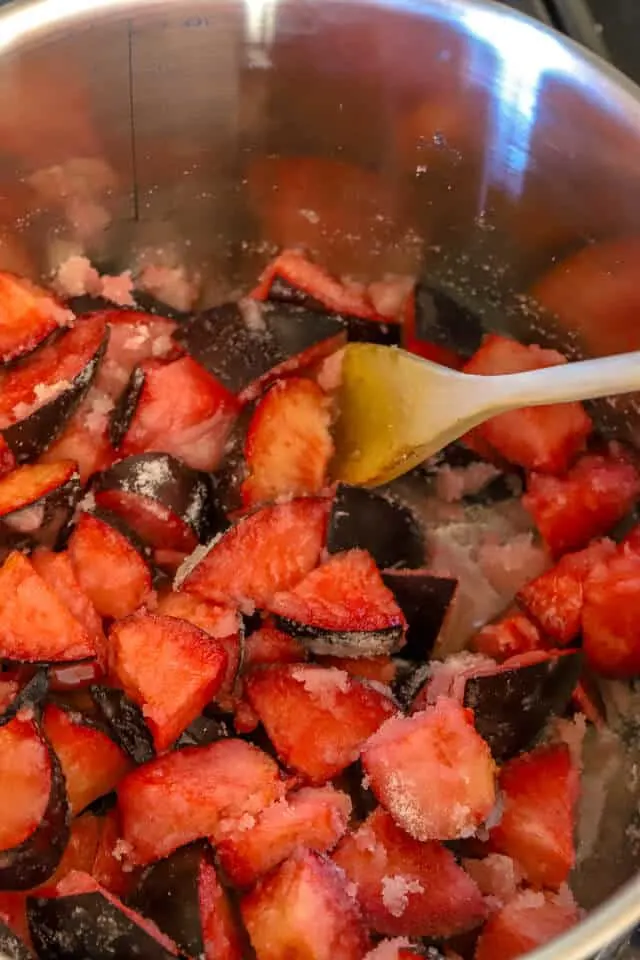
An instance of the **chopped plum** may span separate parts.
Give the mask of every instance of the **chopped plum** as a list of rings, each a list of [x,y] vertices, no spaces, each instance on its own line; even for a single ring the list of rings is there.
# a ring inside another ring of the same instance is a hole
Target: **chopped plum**
[[[417,840],[453,839],[472,835],[491,813],[496,801],[495,768],[489,747],[474,729],[472,714],[453,700],[439,699],[434,706],[410,716],[390,719],[366,743],[362,751],[362,763],[374,794],[400,827]]]
[[[579,775],[566,744],[541,747],[513,759],[502,768],[499,781],[504,800],[504,808],[500,823],[491,830],[491,843],[495,850],[513,858],[519,865],[528,881],[534,886],[558,889],[567,879],[575,860],[574,838],[575,808],[578,796]]]
[[[131,760],[108,735],[81,715],[61,708],[53,704],[47,704],[43,714],[43,731],[57,755],[65,778],[69,806],[72,814],[78,814],[97,799],[111,792],[131,767]]]
[[[195,316],[180,328],[177,338],[195,360],[244,403],[255,399],[266,385],[282,375],[303,369],[331,354],[344,344],[347,335],[342,317],[316,313],[287,303],[259,303],[254,300],[247,300],[237,303],[227,303]]]
[[[545,944],[577,924],[580,918],[578,908],[564,897],[530,891],[523,891],[490,917],[479,938],[474,960],[515,960],[534,949]]]
[[[118,792],[118,804],[129,863],[145,864],[161,858],[193,840],[222,832],[246,815],[254,816],[284,795],[285,784],[274,761],[260,750],[240,740],[225,739],[203,747],[184,748],[151,761],[128,774],[121,783]]]
[[[394,703],[386,696],[343,671],[306,664],[269,666],[246,677],[245,689],[248,700],[263,724],[281,760],[313,783],[321,784],[339,773],[356,760],[363,744],[395,711]]]
[[[147,563],[125,535],[99,517],[83,512],[79,516],[69,541],[69,556],[78,582],[101,616],[117,618],[127,616],[148,600],[152,589],[151,573]]]
[[[531,407],[499,415],[474,430],[472,436],[477,436],[507,460],[530,470],[553,474],[565,472],[577,453],[581,451],[592,429],[592,422],[579,402],[536,407]],[[535,345],[526,346],[515,341],[492,333],[485,338],[481,347],[463,368],[465,373],[476,375],[491,375],[515,373],[566,363],[566,358],[554,350],[545,350]]]
[[[613,541],[605,539],[590,544],[587,548],[576,553],[567,554],[552,568],[522,587],[517,596],[518,603],[531,618],[539,625],[545,636],[555,643],[564,646],[576,640],[581,631],[584,600],[584,584],[592,569],[607,561],[616,551]]]
[[[32,351],[50,335],[59,329],[71,325],[74,319],[73,314],[68,310],[49,292],[26,279],[3,271],[0,275],[0,300],[2,307],[0,314],[0,362],[6,363]]]
[[[33,662],[64,662],[94,658],[97,652],[96,640],[73,615],[59,597],[38,574],[29,560],[20,553],[13,552],[0,569],[0,655],[10,660]]]
[[[181,589],[216,602],[232,602],[249,609],[266,606],[277,592],[292,588],[317,565],[324,542],[329,504],[322,499],[301,499],[262,508],[242,519],[229,530],[211,542],[205,552],[197,551],[186,563],[186,572],[179,571],[175,584]]]
[[[564,476],[550,477],[536,472],[530,475],[523,504],[531,514],[542,537],[552,553],[556,556],[585,548],[592,539],[606,535],[628,512],[640,492],[640,475],[635,464],[624,455],[614,451],[606,455],[584,455]]]
[[[287,960],[292,957],[303,957],[307,960],[361,960],[369,945],[367,935],[357,906],[347,891],[346,880],[336,866],[318,854],[310,851],[300,851],[287,860],[266,877],[254,890],[243,898],[241,906],[243,918],[258,960]]]
[[[227,656],[221,644],[191,623],[168,616],[136,614],[114,624],[110,632],[108,653],[110,673],[132,700],[138,704],[152,733],[156,750],[160,752],[167,750],[219,691],[225,676]]]
[[[26,890],[43,883],[53,875],[63,855],[69,836],[69,815],[64,778],[55,754],[41,734],[34,721],[17,717],[0,728],[0,807],[2,814],[0,825],[0,890]]]
[[[456,862],[453,854],[438,842],[421,842],[410,837],[396,825],[388,813],[379,808],[356,830],[343,839],[332,857],[356,889],[356,896],[366,920],[376,932],[391,935],[435,937],[449,937],[478,926],[485,919],[486,909],[481,893],[473,880]]]
[[[165,365],[152,360],[143,364],[144,380],[136,409],[121,445],[122,455],[128,456],[149,452],[165,452],[183,461],[193,469],[211,471],[219,464],[234,419],[239,409],[236,399],[227,389],[190,357],[184,357]]]
[[[242,485],[242,502],[247,506],[275,500],[279,497],[320,494],[326,484],[328,464],[333,454],[333,444],[330,431],[331,414],[328,399],[318,385],[309,379],[291,378],[277,381],[258,403],[249,425],[245,445],[245,458],[249,473]]]
[[[373,559],[365,550],[353,550],[332,556],[321,566],[310,573],[290,591],[277,593],[270,602],[269,609],[276,617],[277,626],[299,639],[313,653],[319,655],[332,654],[349,657],[366,657],[394,653],[403,646],[406,621],[392,593],[385,585]]]

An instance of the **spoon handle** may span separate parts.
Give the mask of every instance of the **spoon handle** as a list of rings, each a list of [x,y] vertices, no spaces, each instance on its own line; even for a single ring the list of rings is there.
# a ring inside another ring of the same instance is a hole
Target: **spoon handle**
[[[516,374],[510,374],[493,377],[477,377],[478,381],[484,381],[486,390],[487,381],[495,380],[485,397],[486,407],[493,409],[497,412],[520,407],[585,400],[632,392],[640,390],[640,351],[570,363]]]

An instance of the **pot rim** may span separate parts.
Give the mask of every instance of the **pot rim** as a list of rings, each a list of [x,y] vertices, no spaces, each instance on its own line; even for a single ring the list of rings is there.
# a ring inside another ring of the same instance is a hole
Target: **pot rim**
[[[336,2],[358,6],[375,6],[424,15],[429,13],[443,20],[467,20],[470,32],[477,32],[468,14],[482,15],[508,22],[532,36],[545,39],[547,51],[550,43],[564,50],[571,62],[572,73],[583,85],[599,91],[602,98],[611,101],[618,113],[636,122],[640,133],[640,88],[622,72],[573,40],[521,12],[512,10],[493,0],[312,0],[325,4]],[[640,873],[593,911],[573,929],[527,955],[528,960],[595,960],[600,951],[622,943],[636,924],[640,923]],[[0,10],[0,54],[51,30],[85,17],[94,24],[97,18],[118,11],[162,9],[167,5],[160,0],[14,0]],[[211,3],[217,0],[193,0],[195,5]],[[261,0],[276,6],[279,0]],[[253,0],[239,0],[249,7]]]

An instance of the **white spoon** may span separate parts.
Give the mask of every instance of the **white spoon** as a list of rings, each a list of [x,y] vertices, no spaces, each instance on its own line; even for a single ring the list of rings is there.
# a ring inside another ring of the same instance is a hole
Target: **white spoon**
[[[353,484],[376,486],[403,474],[473,428],[496,415],[518,408],[582,400],[640,391],[640,351],[550,367],[521,373],[490,376],[464,374],[422,359],[402,350],[370,344],[351,344],[346,347],[337,399],[339,414],[335,432],[336,453],[333,466],[333,478]]]

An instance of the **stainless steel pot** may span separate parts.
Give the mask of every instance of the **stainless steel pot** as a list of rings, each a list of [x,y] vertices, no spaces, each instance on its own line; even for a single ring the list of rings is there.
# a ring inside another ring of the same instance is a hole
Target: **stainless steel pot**
[[[500,6],[480,0],[94,0],[33,0],[5,7],[0,17],[0,265],[42,275],[64,251],[82,248],[103,263],[123,268],[150,247],[204,272],[209,300],[250,281],[274,244],[305,242],[333,269],[376,277],[388,272],[412,272],[439,258],[461,283],[495,304],[504,294],[521,293],[560,256],[593,240],[634,235],[640,224],[640,92],[623,77],[565,39]],[[576,873],[576,890],[591,914],[578,928],[535,955],[538,960],[582,960],[607,953],[640,918],[640,878],[636,878],[637,771],[633,746],[633,696],[616,692],[621,740],[594,750],[589,777],[608,772],[602,823]],[[640,323],[624,325],[625,346],[640,347]]]

